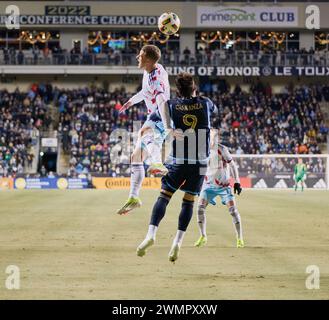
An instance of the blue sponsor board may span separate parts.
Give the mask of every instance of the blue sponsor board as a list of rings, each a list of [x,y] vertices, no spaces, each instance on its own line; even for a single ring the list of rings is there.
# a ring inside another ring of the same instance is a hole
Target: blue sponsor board
[[[83,189],[88,188],[88,181],[87,179],[75,178],[68,178],[68,189]]]
[[[19,177],[14,180],[14,188],[17,189],[83,189],[88,188],[88,180],[79,178],[64,178],[60,177],[48,178],[27,178]]]

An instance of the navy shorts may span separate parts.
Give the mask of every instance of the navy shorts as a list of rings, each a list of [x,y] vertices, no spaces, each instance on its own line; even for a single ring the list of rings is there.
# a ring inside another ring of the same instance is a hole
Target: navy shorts
[[[202,187],[205,175],[204,175],[206,167],[205,165],[195,164],[165,164],[169,171],[167,175],[162,178],[162,189],[173,193],[179,189],[190,194],[199,195]]]

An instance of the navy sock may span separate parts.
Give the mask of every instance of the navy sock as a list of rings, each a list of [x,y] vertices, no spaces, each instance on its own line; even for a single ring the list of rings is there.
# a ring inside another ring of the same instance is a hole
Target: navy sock
[[[178,230],[185,231],[186,231],[187,228],[189,224],[193,214],[193,211],[194,201],[183,200],[183,201],[180,214],[179,217],[178,226]]]
[[[158,226],[165,214],[167,205],[168,205],[170,198],[159,196],[157,200],[154,205],[152,212],[150,223],[150,225],[153,225]]]

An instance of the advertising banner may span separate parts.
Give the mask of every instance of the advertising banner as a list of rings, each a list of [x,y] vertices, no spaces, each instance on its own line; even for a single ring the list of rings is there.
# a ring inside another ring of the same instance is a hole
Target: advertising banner
[[[130,187],[130,178],[124,178],[126,177],[121,178],[103,177],[92,177],[92,182],[95,188],[98,189],[129,189]],[[145,178],[142,185],[142,188],[147,189],[160,189],[161,185],[161,178]]]
[[[24,178],[20,177],[15,179],[14,184],[14,189],[81,189],[88,188],[88,179],[72,178],[56,178],[58,177],[50,178]]]
[[[156,26],[158,17],[156,16],[128,16],[120,15],[122,16],[112,15],[104,15],[100,16],[96,15],[75,15],[77,16],[71,15],[20,15],[16,22],[23,26],[34,25],[72,26],[79,26],[81,25],[90,26],[97,25],[95,26],[121,25],[144,26]],[[6,22],[7,16],[5,15],[0,15],[0,26],[4,26]]]
[[[93,177],[93,181],[92,179],[93,184],[96,189],[129,189],[130,187],[130,178],[122,178],[100,177]],[[142,188],[145,189],[160,189],[161,187],[161,178],[145,178],[143,182]],[[241,184],[243,188],[250,188],[252,184],[250,178],[246,177],[241,177],[240,180],[241,180]],[[233,187],[234,182],[232,179],[231,184]]]
[[[14,189],[13,188],[13,179],[11,178],[0,178],[0,190]]]
[[[197,11],[197,26],[202,27],[275,27],[283,28],[290,27],[298,27],[298,7],[279,7],[269,6],[265,7],[241,6],[237,7],[233,6],[198,6]]]
[[[252,188],[259,189],[266,189],[270,188],[279,189],[284,189],[293,188],[295,184],[292,176],[275,175],[271,176],[263,177],[260,176],[256,178],[252,178]],[[317,177],[307,177],[304,183],[304,188],[321,189],[326,189],[326,185],[324,176]]]

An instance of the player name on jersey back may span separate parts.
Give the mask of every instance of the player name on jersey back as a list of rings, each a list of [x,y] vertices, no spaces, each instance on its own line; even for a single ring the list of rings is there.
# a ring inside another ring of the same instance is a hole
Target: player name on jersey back
[[[215,110],[215,106],[211,100],[205,97],[198,96],[187,99],[188,98],[177,98],[168,101],[170,116],[175,130],[179,129],[183,131],[184,136],[184,140],[180,141],[176,139],[173,140],[171,153],[169,158],[173,163],[180,164],[207,164],[209,156],[210,130],[211,125],[210,120],[211,113]]]

